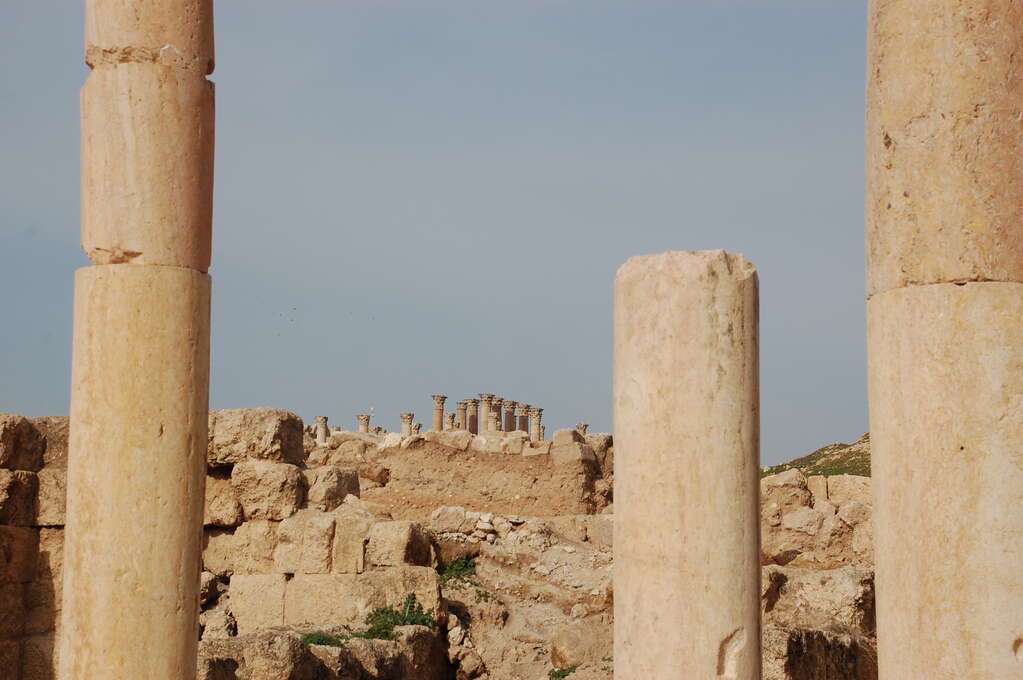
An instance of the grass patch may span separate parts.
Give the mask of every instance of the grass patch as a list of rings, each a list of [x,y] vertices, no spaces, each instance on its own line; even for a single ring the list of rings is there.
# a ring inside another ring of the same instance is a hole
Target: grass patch
[[[548,676],[549,680],[560,680],[567,677],[573,673],[576,669],[576,666],[560,669],[553,669],[549,671]]]
[[[423,609],[414,594],[408,594],[399,610],[389,606],[375,609],[366,618],[367,630],[349,635],[335,636],[320,632],[311,633],[303,636],[301,642],[306,645],[322,645],[340,647],[351,638],[391,640],[395,639],[394,629],[399,626],[414,625],[425,626],[432,629],[436,624],[434,617]]]
[[[446,585],[452,582],[463,581],[472,583],[471,577],[476,575],[475,558],[467,557],[464,557],[442,564],[438,570],[440,577],[440,582],[442,586]]]

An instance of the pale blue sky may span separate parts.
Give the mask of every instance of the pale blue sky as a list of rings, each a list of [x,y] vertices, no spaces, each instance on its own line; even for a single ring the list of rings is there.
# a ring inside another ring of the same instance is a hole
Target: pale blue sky
[[[865,4],[845,1],[612,2],[596,0],[457,2],[219,0],[217,7],[217,112],[212,405],[217,408],[272,405],[354,426],[354,414],[373,408],[384,426],[397,427],[399,411],[411,410],[427,423],[433,392],[459,398],[487,391],[544,406],[548,429],[589,421],[593,431],[611,428],[611,285],[616,268],[631,255],[674,249],[722,248],[745,254],[761,271],[762,460],[775,463],[835,440],[853,440],[866,429],[862,212],[862,129]],[[84,80],[80,0],[5,0],[0,8],[0,285],[5,292],[0,350],[0,411],[37,415],[67,413],[72,273],[86,262],[78,247],[78,89]]]

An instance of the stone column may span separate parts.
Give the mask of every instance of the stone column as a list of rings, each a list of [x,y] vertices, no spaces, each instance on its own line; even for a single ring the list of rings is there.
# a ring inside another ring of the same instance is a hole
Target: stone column
[[[487,431],[492,432],[498,431],[497,424],[498,419],[498,415],[496,411],[490,411],[487,415],[488,420],[487,427]]]
[[[479,422],[480,400],[473,398],[467,400],[467,430],[473,434],[478,434],[479,430]]]
[[[58,677],[64,679],[195,678],[199,579],[206,458],[209,365],[210,277],[214,103],[213,85],[205,78],[213,69],[213,9],[211,0],[166,0],[141,4],[106,0],[87,0],[85,10],[86,61],[92,70],[81,91],[82,245],[92,265],[76,271],[64,577]]]
[[[468,430],[467,411],[468,402],[464,400],[457,402],[456,411],[456,428],[460,430]]]
[[[484,432],[488,430],[489,424],[489,414],[491,410],[494,397],[494,395],[489,393],[485,394],[481,393],[480,396],[481,405],[479,413],[479,429]]]
[[[444,431],[455,430],[456,428],[455,422],[456,418],[456,412],[449,412],[445,414]]]
[[[873,479],[879,671],[881,679],[924,678],[968,680],[1019,677],[1023,664],[1023,304],[1023,128],[1018,120],[1023,90],[1023,6],[1010,0],[906,0],[899,3],[872,1],[869,10],[867,129],[868,360]]]
[[[412,426],[412,431],[411,429],[412,434],[417,435],[421,434],[422,428],[422,424],[420,423],[414,423]]]
[[[413,425],[414,413],[400,413],[401,425],[401,436],[410,436],[413,432]]]
[[[588,423],[580,423],[575,424],[575,429],[582,435],[586,435],[588,428]]]
[[[357,431],[361,433],[369,433],[370,429],[370,421],[371,417],[370,414],[357,414],[357,420],[358,426]]]
[[[618,272],[615,283],[614,326],[614,411],[616,449],[614,611],[615,679],[682,678],[761,680],[760,605],[758,356],[758,287],[756,271],[742,256],[708,251],[667,253],[629,259]],[[656,631],[670,631],[670,643]]]
[[[315,441],[318,446],[325,446],[327,443],[329,435],[328,420],[328,416],[315,416]]]
[[[519,412],[517,426],[518,430],[528,433],[529,431],[529,412],[532,407],[528,404],[519,404]]]
[[[531,442],[535,443],[543,441],[543,434],[541,428],[541,421],[543,410],[542,408],[533,407],[529,409],[529,433]]]
[[[516,427],[516,415],[515,413],[518,403],[510,400],[505,400],[504,407],[503,430],[507,432],[515,431]]]
[[[434,431],[442,431],[444,427],[444,407],[447,396],[443,395],[432,395],[434,405],[432,423],[431,429]]]
[[[503,431],[503,423],[502,419],[504,398],[495,397],[492,402],[491,409],[496,415],[496,424],[495,431]]]

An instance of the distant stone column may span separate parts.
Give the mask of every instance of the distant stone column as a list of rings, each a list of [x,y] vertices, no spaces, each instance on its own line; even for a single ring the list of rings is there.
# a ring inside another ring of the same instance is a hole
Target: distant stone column
[[[358,432],[363,433],[370,433],[370,422],[371,418],[370,414],[357,414]]]
[[[460,430],[464,430],[468,429],[467,420],[467,408],[468,402],[464,400],[457,402],[456,409],[456,428]]]
[[[680,678],[761,680],[758,422],[758,302],[756,270],[741,256],[710,252],[674,252],[630,259],[618,272],[615,284],[614,327],[615,344],[614,387],[616,468],[614,546],[614,658],[616,679]],[[664,631],[670,631],[670,644],[665,644]]]
[[[422,424],[420,423],[414,423],[412,426],[412,434],[417,435],[421,434],[422,428]]]
[[[491,409],[496,415],[496,424],[495,431],[499,431],[503,430],[503,421],[502,419],[504,399],[499,397],[495,397],[492,402]]]
[[[315,441],[318,446],[322,446],[326,445],[329,437],[328,416],[315,416]]]
[[[529,431],[529,412],[532,407],[528,404],[519,404],[519,412],[517,425],[516,429],[528,433]]]
[[[445,414],[445,418],[444,431],[455,430],[456,428],[455,422],[456,418],[456,412],[449,412]]]
[[[867,165],[868,343],[870,423],[872,451],[879,677],[883,680],[918,678],[969,680],[1019,678],[1023,672],[1023,323],[1023,128],[1019,119],[1023,94],[1023,4],[1009,0],[873,0],[868,15]]]
[[[442,431],[444,427],[444,406],[447,398],[446,395],[431,395],[434,403],[432,425],[431,429],[435,431]]]
[[[541,427],[541,421],[543,410],[542,408],[534,407],[529,409],[529,432],[531,442],[535,443],[543,441],[543,433]]]
[[[489,414],[492,408],[494,396],[493,394],[481,394],[479,395],[481,404],[479,414],[479,429],[483,431],[487,431],[489,426]]]
[[[414,413],[400,413],[401,425],[401,436],[410,436],[413,432],[413,427]]]
[[[582,422],[576,424],[575,429],[581,434],[586,436],[588,428],[588,423],[580,423]]]
[[[472,398],[467,400],[467,430],[473,434],[478,434],[479,430],[479,420],[480,400],[478,399]]]
[[[206,78],[213,70],[213,0],[138,1],[88,0],[85,4],[85,59],[92,70],[81,91],[81,243],[92,265],[76,271],[63,596],[57,655],[61,680],[141,678],[196,678],[198,600],[207,438],[210,320],[210,276],[214,103],[213,84]]]
[[[516,430],[516,410],[518,405],[517,402],[507,400],[504,404],[504,431],[510,432]]]
[[[493,432],[498,431],[497,424],[498,419],[498,415],[496,411],[491,411],[487,413],[488,423],[487,431]]]

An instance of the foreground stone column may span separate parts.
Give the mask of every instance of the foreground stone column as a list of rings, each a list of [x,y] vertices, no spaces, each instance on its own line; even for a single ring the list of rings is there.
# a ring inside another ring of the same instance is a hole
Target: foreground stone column
[[[315,416],[315,440],[317,445],[322,446],[326,445],[329,437],[328,417],[324,416]]]
[[[487,431],[489,426],[489,414],[492,408],[494,396],[493,394],[479,394],[481,404],[479,414],[479,429],[483,431]]]
[[[615,284],[614,331],[615,343],[614,388],[616,460],[614,550],[614,656],[616,680],[679,678],[759,680],[761,668],[760,623],[758,348],[758,288],[756,271],[742,256],[710,251],[666,253],[630,259],[618,272]]]
[[[479,418],[480,400],[473,398],[468,400],[467,401],[467,430],[473,434],[478,434],[479,430]]]
[[[543,408],[533,407],[529,409],[529,433],[531,442],[535,443],[543,441],[543,435],[541,421],[543,410]]]
[[[76,272],[63,594],[57,672],[61,680],[122,680],[126,678],[196,678],[198,596],[206,457],[209,367],[210,277],[214,95],[207,76],[213,69],[213,12],[211,0],[158,0],[142,4],[113,0],[87,0],[85,9],[86,60],[92,70],[81,92],[82,245],[92,264]]]
[[[908,0],[897,3],[870,3],[867,133],[868,352],[874,507],[879,675],[886,680],[913,678],[972,680],[1018,677],[1023,670],[1023,398],[1023,242],[1023,130],[1018,119],[1023,90],[1023,6],[1010,0]]]
[[[369,433],[370,429],[370,422],[371,418],[370,414],[358,414],[357,417],[358,428],[358,432],[363,433]]]
[[[529,431],[529,412],[532,407],[528,404],[520,404],[517,426],[518,430],[528,433]]]
[[[456,411],[455,425],[457,429],[462,430],[468,429],[467,420],[467,410],[468,402],[464,400],[457,402]]]
[[[410,436],[413,432],[413,425],[414,413],[400,413],[401,427],[401,436]]]
[[[516,430],[516,410],[518,406],[517,402],[511,401],[506,401],[504,404],[505,413],[504,414],[504,422],[503,429],[508,432]]]
[[[444,405],[447,398],[446,395],[432,395],[434,405],[432,423],[431,429],[434,431],[442,431],[444,428]]]

